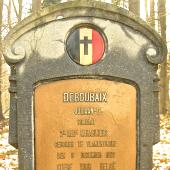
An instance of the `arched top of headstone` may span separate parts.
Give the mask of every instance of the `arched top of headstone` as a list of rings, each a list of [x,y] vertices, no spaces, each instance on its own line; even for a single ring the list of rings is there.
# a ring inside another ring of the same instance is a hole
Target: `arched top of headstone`
[[[142,34],[146,37],[153,42],[153,43],[159,50],[152,49],[154,48],[149,49],[146,53],[148,59],[151,63],[158,64],[162,62],[167,54],[166,44],[156,31],[149,27],[145,22],[135,15],[127,10],[118,7],[111,4],[102,2],[87,0],[80,0],[78,1],[72,1],[51,6],[47,7],[28,17],[14,27],[6,37],[5,40],[5,46],[4,55],[8,63],[16,63],[23,59],[25,54],[24,50],[19,47],[16,49],[11,49],[14,51],[9,50],[15,41],[20,37],[25,34],[29,31],[35,28],[40,27],[50,22],[55,21],[74,18],[79,17],[92,17],[99,18],[112,21],[117,22],[129,27]],[[18,55],[13,59],[9,59],[8,55]],[[157,55],[156,53],[157,50]]]

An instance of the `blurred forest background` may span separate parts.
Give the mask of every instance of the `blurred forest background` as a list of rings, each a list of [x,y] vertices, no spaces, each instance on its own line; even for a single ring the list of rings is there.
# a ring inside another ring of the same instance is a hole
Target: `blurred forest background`
[[[17,154],[17,150],[8,144],[8,136],[9,106],[9,94],[8,90],[9,86],[8,78],[10,74],[10,70],[8,66],[5,62],[2,53],[3,44],[3,40],[5,36],[16,24],[20,22],[26,17],[35,13],[39,12],[44,8],[50,5],[66,2],[68,0],[4,0],[0,0],[0,170],[14,170],[18,169],[17,160],[18,162]],[[160,116],[161,120],[160,124],[161,128],[161,140],[158,144],[153,147],[154,153],[153,158],[154,162],[154,166],[153,170],[170,170],[170,103],[169,99],[170,69],[170,54],[168,53],[167,57],[163,64],[159,65],[160,87]],[[115,5],[130,11],[147,22],[147,24],[157,31],[167,43],[168,50],[170,53],[170,4],[170,0],[100,0]]]

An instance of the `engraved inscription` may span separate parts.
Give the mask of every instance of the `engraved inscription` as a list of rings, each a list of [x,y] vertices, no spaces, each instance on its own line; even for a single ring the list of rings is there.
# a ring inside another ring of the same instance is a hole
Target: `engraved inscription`
[[[102,108],[98,107],[79,107],[75,109],[74,114],[77,115],[90,115],[102,113]]]
[[[87,163],[86,164],[84,163],[80,163],[80,170],[91,170],[91,164]]]
[[[53,82],[48,84],[41,85],[35,89],[35,148],[36,170],[105,170],[136,170],[136,89],[132,86],[128,84],[106,80],[86,79],[72,79]]]
[[[107,93],[105,92],[78,92],[80,93],[76,92],[77,93],[71,92],[65,92],[63,95],[63,101],[66,102],[107,102]]]

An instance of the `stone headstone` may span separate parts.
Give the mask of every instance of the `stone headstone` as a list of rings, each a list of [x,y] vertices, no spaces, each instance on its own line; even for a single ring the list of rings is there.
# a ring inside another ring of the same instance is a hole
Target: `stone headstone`
[[[166,45],[157,33],[145,24],[144,22],[127,11],[106,3],[85,1],[77,1],[73,2],[69,2],[47,8],[40,12],[27,18],[14,28],[6,38],[6,46],[4,52],[5,59],[11,67],[10,86],[10,128],[9,143],[19,149],[19,170],[72,170],[152,170],[152,146],[159,141],[158,83],[159,79],[157,73],[158,64],[162,63],[167,53]]]

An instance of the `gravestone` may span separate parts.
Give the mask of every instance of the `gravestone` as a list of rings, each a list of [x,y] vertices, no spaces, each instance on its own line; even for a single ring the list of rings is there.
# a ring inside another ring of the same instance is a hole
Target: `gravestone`
[[[11,67],[10,84],[10,122],[9,143],[17,148],[19,153],[19,170],[60,170],[152,170],[152,146],[159,141],[158,83],[159,79],[157,75],[158,64],[162,63],[167,53],[165,43],[156,32],[149,27],[141,20],[128,11],[119,8],[107,3],[87,1],[75,1],[61,4],[47,8],[40,12],[27,18],[16,26],[9,34],[6,38],[6,46],[4,52],[5,59]]]

